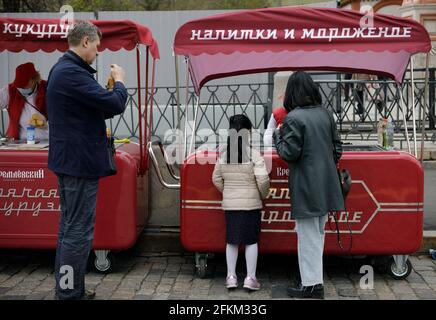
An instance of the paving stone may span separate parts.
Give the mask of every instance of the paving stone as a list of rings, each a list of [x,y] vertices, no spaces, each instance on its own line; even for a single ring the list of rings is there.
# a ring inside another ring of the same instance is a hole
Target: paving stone
[[[169,278],[164,276],[165,277],[162,277],[159,283],[162,284],[173,285],[175,282],[175,278],[171,278],[173,277]]]
[[[111,297],[111,299],[120,300],[128,300],[132,299],[135,295],[135,291],[133,290],[116,290]]]
[[[162,277],[167,278],[174,278],[174,279],[178,277],[179,273],[174,271],[165,271],[165,272],[162,276]]]
[[[176,282],[192,282],[193,278],[194,279],[193,275],[188,275],[180,274],[180,272],[176,279]]]
[[[153,295],[152,300],[167,300],[169,296],[169,294],[155,294],[157,295]]]
[[[139,294],[138,296],[138,294],[134,296],[133,300],[151,300],[153,298],[152,294],[148,295]]]
[[[435,292],[432,290],[415,290],[415,292],[416,296],[420,299],[427,300],[435,300],[436,298],[436,292]]]
[[[183,300],[187,299],[258,300],[292,300],[287,295],[286,290],[297,269],[297,261],[294,256],[290,257],[279,255],[258,260],[258,278],[261,283],[261,290],[250,293],[240,287],[230,291],[225,288],[225,279],[227,272],[224,254],[218,254],[209,260],[210,270],[207,278],[201,279],[196,276],[193,268],[194,260],[192,256],[167,257],[163,255],[149,258],[134,256],[139,253],[123,252],[120,259],[122,265],[113,273],[106,275],[91,272],[86,275],[86,288],[95,288],[98,300],[115,299],[132,299],[139,300],[160,299]],[[374,290],[365,290],[360,287],[359,265],[368,263],[364,260],[342,259],[331,257],[326,257],[324,283],[326,300],[354,300],[429,299],[436,300],[436,264],[426,256],[410,256],[411,262],[418,267],[406,280],[394,280],[384,273],[374,273]],[[55,283],[52,264],[54,259],[29,257],[17,255],[16,259],[0,259],[0,299],[27,299],[32,300],[53,299]],[[243,275],[245,272],[245,264],[240,262],[237,267],[237,273]]]
[[[40,292],[36,293],[32,293],[26,296],[25,299],[28,300],[43,300],[47,294],[46,292]]]
[[[358,297],[362,300],[378,300],[378,296],[375,294],[363,294]]]
[[[211,286],[210,290],[209,291],[208,295],[211,296],[227,295],[228,291],[228,289],[223,285],[225,284],[220,284],[222,285],[215,285]]]
[[[50,290],[44,298],[44,300],[55,300],[55,292],[56,291],[52,290],[51,291]]]
[[[161,284],[157,286],[156,290],[155,290],[157,294],[165,293],[169,293],[171,291],[172,287],[172,285],[169,285]]]
[[[152,274],[150,273],[144,278],[148,281],[160,281],[161,277],[162,278],[161,274]]]
[[[377,293],[378,296],[380,300],[396,300],[396,296],[392,293]]]
[[[353,288],[339,288],[337,291],[339,296],[342,297],[358,297],[357,290]]]
[[[282,284],[278,285],[272,285],[271,288],[271,296],[273,299],[282,298],[286,298],[288,297],[287,293],[287,289],[288,285],[286,284]]]
[[[1,300],[25,300],[26,296],[20,295],[3,295],[5,296],[1,296]]]
[[[428,284],[436,284],[436,276],[432,277],[423,276],[424,281]]]
[[[413,294],[414,292],[414,290],[409,286],[396,286],[391,288],[395,295],[396,294]]]
[[[426,290],[432,290],[432,289],[429,285],[424,282],[425,283],[410,283],[410,287],[416,291],[417,289]]]
[[[126,278],[122,280],[118,287],[118,289],[129,289],[138,290],[141,286],[141,281],[138,279],[126,279]]]
[[[419,271],[419,275],[423,277],[436,277],[436,271],[432,270],[433,271]]]

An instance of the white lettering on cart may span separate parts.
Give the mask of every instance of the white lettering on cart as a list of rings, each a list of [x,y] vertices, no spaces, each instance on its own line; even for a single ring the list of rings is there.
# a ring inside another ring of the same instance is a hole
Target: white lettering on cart
[[[32,216],[39,216],[39,213],[41,209],[41,203],[33,203],[32,208],[33,211]]]
[[[285,30],[285,34],[284,39],[295,39],[295,29],[285,29],[284,32]]]
[[[23,202],[17,202],[19,203],[11,202],[5,202],[3,208],[0,208],[0,212],[4,212],[4,216],[10,216],[13,214],[18,217],[21,213],[31,212],[33,217],[38,217],[41,211],[48,212],[60,212],[60,205],[56,206],[54,202],[48,202],[43,208],[43,204],[39,202],[31,203],[25,201]]]
[[[57,196],[58,190],[56,189],[52,189],[46,190],[42,189],[38,189],[32,193],[32,189],[30,189],[24,188],[20,195],[18,194],[16,189],[12,189],[6,190],[2,188],[0,188],[0,198],[48,198],[59,198],[58,194]]]
[[[7,179],[44,179],[44,172],[43,168],[38,170],[17,170],[11,171],[13,170],[7,171],[0,171],[0,178]]]
[[[315,30],[313,29],[308,29],[304,28],[303,30],[303,34],[302,39],[310,38],[314,38],[314,34]]]
[[[269,211],[263,211],[261,221],[270,224],[274,222],[291,222],[291,211],[285,211],[281,212],[273,210]]]
[[[363,213],[362,211],[350,212],[344,211],[339,213],[339,217],[336,219],[338,223],[361,223],[362,219],[362,215]],[[329,216],[329,218],[330,222],[334,222],[334,218],[333,216]]]
[[[36,35],[40,39],[45,37],[50,38],[53,36],[60,36],[61,40],[67,38],[68,32],[71,26],[67,24],[60,25],[56,24],[47,24],[49,25],[43,24],[18,24],[4,23],[4,27],[3,34],[11,34],[16,36],[14,37],[20,38],[24,35]]]
[[[411,37],[412,27],[395,27],[391,28],[385,27],[374,28],[374,27],[356,28],[302,28],[300,35],[301,39],[326,39],[330,42],[336,39],[346,39],[385,38],[407,38]],[[204,30],[191,30],[191,36],[190,40],[198,40],[202,41],[223,40],[282,40],[295,39],[295,29],[226,29],[228,30],[220,29],[215,30],[211,29]],[[51,26],[48,34],[54,34]],[[24,31],[16,31],[21,35]]]
[[[289,170],[288,168],[284,169],[286,168],[277,167],[276,170],[278,178],[279,177],[285,176],[289,176]]]
[[[269,193],[267,197],[267,199],[290,199],[289,190],[289,188],[270,188]]]
[[[221,29],[217,30],[207,29],[205,30],[191,30],[191,36],[190,40],[263,40],[278,39],[277,29],[249,29],[225,30]]]
[[[0,209],[0,213],[2,213],[6,216],[12,216],[10,215],[18,216],[22,213],[30,212],[35,217],[39,216],[40,212],[60,212],[60,204],[56,206],[56,202],[53,201],[49,202],[45,202],[49,199],[55,199],[59,198],[57,189],[48,189],[50,190],[39,189],[33,190],[29,188],[25,188],[21,191],[14,189],[7,189],[0,188],[0,199],[10,199],[10,201],[5,201]],[[23,199],[21,201],[16,199]]]

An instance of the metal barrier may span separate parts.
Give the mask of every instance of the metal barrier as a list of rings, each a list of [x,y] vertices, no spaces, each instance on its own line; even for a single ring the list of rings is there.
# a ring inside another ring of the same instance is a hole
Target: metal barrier
[[[426,132],[432,132],[435,128],[435,104],[436,68],[431,68],[429,75],[429,89],[426,97],[424,97],[424,80],[415,80],[414,89],[410,80],[405,80],[400,88],[392,81],[321,80],[315,81],[319,84],[324,106],[333,111],[340,131],[345,137],[354,136],[361,140],[369,140],[374,139],[378,121],[381,116],[389,118],[393,122],[396,134],[405,134],[400,97],[402,96],[406,110],[406,121],[408,128],[412,128],[412,107],[417,111],[417,127],[419,131],[422,126],[422,107],[427,99],[426,118]],[[245,114],[252,120],[254,128],[260,130],[262,134],[268,123],[272,107],[271,97],[272,83],[225,85],[205,86],[202,91],[198,120],[197,131],[207,128],[217,133],[219,129],[227,129],[230,116],[239,113]],[[152,134],[158,136],[163,139],[166,131],[177,127],[178,113],[175,87],[157,87],[154,92],[153,99],[153,121]],[[107,125],[116,138],[129,138],[134,140],[139,138],[138,119],[137,89],[128,89],[128,99],[126,105],[126,112],[107,121]],[[195,95],[192,87],[188,89],[187,108],[183,103],[180,112],[182,124],[186,115],[192,120],[194,116]],[[6,131],[8,122],[6,110],[2,110],[0,120],[0,134],[3,138]],[[436,140],[436,134],[426,135],[425,140]],[[415,99],[412,103],[412,88],[415,94]],[[186,92],[186,88],[182,88],[181,92]],[[140,109],[145,112],[144,106]],[[185,96],[181,101],[186,101]]]

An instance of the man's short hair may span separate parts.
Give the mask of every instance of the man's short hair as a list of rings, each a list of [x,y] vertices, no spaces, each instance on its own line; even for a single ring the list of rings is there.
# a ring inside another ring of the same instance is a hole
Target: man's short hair
[[[79,45],[81,41],[84,37],[88,37],[91,42],[96,41],[98,37],[98,39],[102,40],[102,34],[100,30],[96,26],[90,22],[86,21],[79,21],[68,31],[68,43],[70,47],[75,47]]]

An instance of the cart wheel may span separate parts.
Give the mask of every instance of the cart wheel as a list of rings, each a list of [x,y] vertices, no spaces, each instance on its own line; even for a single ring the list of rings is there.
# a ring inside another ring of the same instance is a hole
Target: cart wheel
[[[393,279],[397,280],[401,280],[407,278],[410,274],[413,268],[411,263],[409,259],[406,261],[404,269],[402,270],[398,268],[393,257],[391,257],[388,262],[387,267],[387,272]]]
[[[197,267],[197,273],[198,277],[202,278],[202,279],[206,277],[206,272],[207,268],[206,259],[200,259],[199,264]]]
[[[115,257],[113,253],[107,250],[96,250],[94,255],[93,268],[96,272],[104,274],[108,274],[112,272],[113,272],[115,265]]]
[[[196,274],[197,272],[198,277],[203,278],[207,277],[206,276],[207,270],[207,254],[196,253],[195,256],[196,266],[195,264],[196,270]]]

